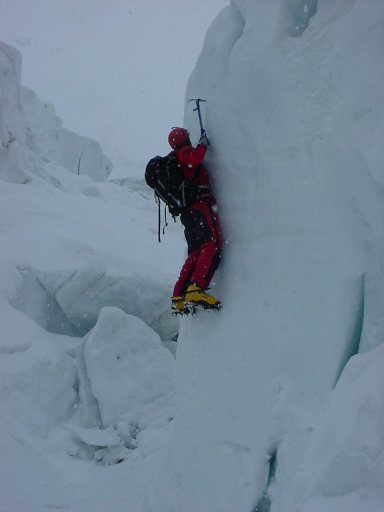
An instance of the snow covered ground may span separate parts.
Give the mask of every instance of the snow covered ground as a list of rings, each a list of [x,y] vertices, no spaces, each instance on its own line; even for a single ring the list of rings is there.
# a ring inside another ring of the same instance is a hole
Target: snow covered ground
[[[184,253],[180,226],[170,223],[164,244],[157,244],[156,213],[150,192],[133,176],[115,183],[106,182],[112,164],[96,143],[65,130],[51,108],[20,86],[20,55],[8,46],[0,45],[0,91],[2,102],[0,124],[1,206],[0,303],[1,329],[1,448],[0,502],[5,512],[40,512],[44,510],[158,512],[379,512],[384,509],[384,349],[383,124],[384,103],[382,58],[384,10],[381,0],[351,0],[280,0],[275,2],[234,0],[213,21],[187,87],[186,97],[207,97],[203,119],[212,142],[207,159],[214,182],[227,243],[225,258],[212,286],[225,305],[219,314],[202,313],[182,320],[177,345],[171,340],[180,327],[168,313],[170,288]],[[194,141],[198,138],[198,120],[188,104],[184,119]]]

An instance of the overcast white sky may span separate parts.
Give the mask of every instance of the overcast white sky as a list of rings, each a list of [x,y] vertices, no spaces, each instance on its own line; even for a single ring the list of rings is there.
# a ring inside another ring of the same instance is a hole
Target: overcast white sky
[[[207,28],[220,10],[228,4],[230,0],[108,0],[0,0],[0,40],[18,48],[23,54],[23,84],[33,89],[43,101],[52,103],[67,128],[96,139],[103,145],[104,150],[116,160],[126,160],[140,163],[145,162],[153,155],[168,152],[167,133],[171,127],[182,123],[186,82],[199,54]],[[124,169],[118,164],[117,174],[124,174]]]

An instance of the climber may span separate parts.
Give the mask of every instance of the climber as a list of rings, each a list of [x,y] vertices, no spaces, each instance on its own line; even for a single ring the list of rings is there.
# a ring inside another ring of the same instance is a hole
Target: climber
[[[192,147],[188,131],[183,128],[175,127],[169,132],[168,141],[173,150],[165,157],[157,156],[151,159],[146,166],[145,179],[148,185],[154,190],[156,200],[160,206],[160,199],[166,204],[170,212],[174,217],[180,215],[188,247],[188,256],[182,268],[171,297],[172,305],[172,312],[176,314],[187,314],[195,312],[197,306],[207,309],[220,309],[221,304],[219,300],[206,291],[220,262],[222,250],[222,240],[216,204],[211,188],[206,168],[202,164],[209,142],[204,130],[196,148]]]
[[[199,192],[195,200],[181,212],[180,219],[184,227],[185,236],[188,247],[188,255],[173,290],[172,303],[172,310],[176,313],[187,313],[191,307],[198,305],[208,309],[220,309],[220,301],[206,291],[220,262],[222,250],[222,240],[215,198],[212,193],[206,168],[202,164],[209,143],[205,132],[201,137],[196,148],[192,147],[188,130],[177,127],[171,130],[168,137],[168,141],[172,149],[170,156],[176,156],[186,181],[197,185]]]

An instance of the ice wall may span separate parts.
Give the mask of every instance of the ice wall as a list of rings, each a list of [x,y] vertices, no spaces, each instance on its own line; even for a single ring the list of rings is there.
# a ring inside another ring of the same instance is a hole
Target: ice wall
[[[383,105],[382,28],[384,13],[380,0],[367,3],[362,0],[325,1],[258,1],[234,0],[218,16],[209,29],[201,54],[189,82],[186,97],[205,97],[204,122],[211,139],[208,161],[214,179],[226,240],[224,260],[213,291],[223,299],[223,310],[217,315],[202,314],[182,322],[177,355],[176,385],[178,406],[173,441],[164,472],[147,508],[152,511],[214,512],[287,511],[301,500],[297,495],[288,505],[294,474],[299,475],[304,454],[311,441],[311,433],[325,401],[336,384],[349,358],[365,343],[367,332],[371,348],[384,340],[382,314],[377,305],[382,298],[383,266]],[[197,139],[199,124],[188,106],[184,123]],[[339,467],[348,470],[348,461]]]
[[[106,181],[112,169],[112,163],[103,153],[99,143],[87,137],[82,136],[63,128],[61,119],[56,116],[53,106],[42,102],[32,90],[22,86],[23,109],[26,117],[28,140],[30,145],[75,174],[88,176],[95,181]]]
[[[43,171],[42,167],[26,147],[26,129],[22,109],[21,88],[20,84],[21,66],[21,55],[17,50],[0,42],[0,67],[1,71],[0,78],[0,95],[1,99],[0,118],[0,178],[16,183],[24,183],[28,181],[28,175],[24,170],[25,166],[33,170],[35,174],[42,175]]]
[[[62,122],[56,115],[53,107],[40,101],[34,92],[21,86],[21,55],[16,49],[0,42],[0,67],[2,71],[0,78],[0,94],[1,98],[0,121],[0,178],[16,183],[25,183],[31,180],[30,173],[48,179],[41,158],[46,162],[48,157],[76,175],[88,176],[95,181],[106,181],[112,169],[112,163],[103,153],[99,144],[91,139],[76,134],[62,127]]]

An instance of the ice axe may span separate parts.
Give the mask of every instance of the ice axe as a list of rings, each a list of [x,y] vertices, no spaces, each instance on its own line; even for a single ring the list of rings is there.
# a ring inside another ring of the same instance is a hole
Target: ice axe
[[[190,103],[191,102],[195,102],[196,106],[193,110],[193,111],[197,111],[198,115],[200,128],[201,136],[205,136],[206,138],[209,143],[207,135],[202,123],[202,119],[200,107],[200,102],[206,102],[206,100],[201,98],[194,98],[187,101]]]

